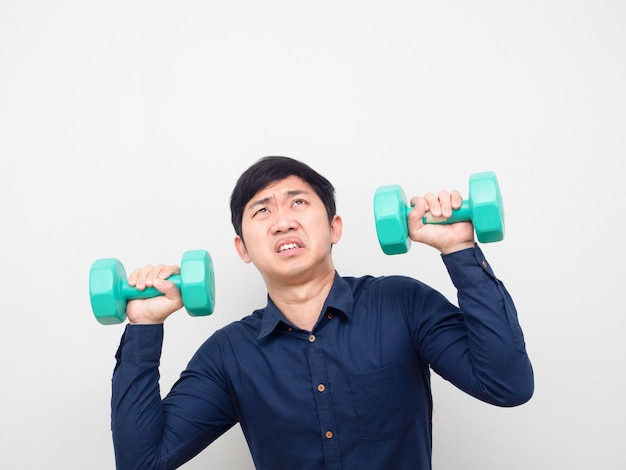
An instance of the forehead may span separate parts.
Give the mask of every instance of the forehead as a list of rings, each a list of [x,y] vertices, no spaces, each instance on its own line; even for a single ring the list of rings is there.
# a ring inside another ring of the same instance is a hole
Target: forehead
[[[268,201],[266,200],[276,197],[307,193],[316,196],[314,189],[306,182],[298,176],[292,175],[280,180],[275,181],[260,189],[251,199],[246,206],[252,205],[262,200]]]

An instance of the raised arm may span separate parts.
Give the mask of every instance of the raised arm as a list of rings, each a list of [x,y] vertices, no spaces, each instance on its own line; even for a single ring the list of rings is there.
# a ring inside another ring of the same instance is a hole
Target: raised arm
[[[474,242],[474,230],[471,222],[460,222],[447,225],[423,224],[422,217],[428,212],[435,217],[449,217],[454,209],[460,207],[462,200],[458,191],[441,191],[436,195],[430,192],[423,197],[413,197],[410,203],[414,206],[408,217],[409,233],[412,240],[430,245],[439,250],[458,293],[459,312],[439,312],[431,317],[427,316],[429,325],[421,331],[426,333],[420,340],[423,355],[437,373],[468,393],[484,401],[501,406],[514,406],[526,402],[533,395],[534,383],[532,367],[526,352],[524,340],[513,300],[502,282],[497,278],[479,246]]]
[[[425,313],[424,322],[416,333],[420,347],[420,354],[435,372],[472,396],[497,406],[517,406],[531,399],[534,389],[534,380],[532,366],[526,351],[524,339],[513,300],[501,281],[497,279],[479,247],[475,247],[442,256],[458,293],[459,309],[446,306],[447,302],[441,298],[432,300],[433,310]],[[441,294],[432,294],[437,297]]]
[[[127,302],[127,314],[130,322],[126,328],[116,355],[117,360],[112,380],[111,419],[117,469],[174,469],[193,457],[236,422],[235,416],[225,380],[219,366],[218,352],[211,355],[209,342],[199,350],[165,399],[161,400],[159,367],[163,341],[164,321],[172,313],[182,307],[180,292],[174,284],[164,279],[180,271],[176,266],[149,266],[131,273],[128,283],[139,288],[154,287],[164,293],[164,296]],[[208,356],[216,360],[207,361]]]

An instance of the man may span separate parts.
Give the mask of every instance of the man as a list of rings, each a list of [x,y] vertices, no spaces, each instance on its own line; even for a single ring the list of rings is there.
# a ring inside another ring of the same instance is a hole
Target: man
[[[268,290],[268,305],[214,333],[199,349],[167,396],[160,400],[158,369],[165,318],[183,306],[179,290],[166,278],[179,272],[178,266],[148,266],[132,273],[127,281],[140,289],[153,286],[166,295],[151,299],[130,301],[127,308],[128,323],[119,349],[113,378],[112,427],[118,469],[174,469],[189,460],[236,423],[240,423],[257,469],[394,469],[431,469],[431,369],[472,396],[497,406],[515,406],[530,400],[535,382],[514,305],[503,284],[497,279],[474,240],[473,224],[422,225],[422,214],[448,217],[462,202],[457,191],[413,197],[409,223],[410,238],[438,249],[458,291],[459,308],[422,282],[403,276],[344,278],[335,271],[331,253],[342,234],[342,220],[335,210],[334,189],[328,180],[303,163],[286,157],[265,157],[242,173],[231,196],[232,222],[236,232],[235,247],[242,261],[256,265]]]

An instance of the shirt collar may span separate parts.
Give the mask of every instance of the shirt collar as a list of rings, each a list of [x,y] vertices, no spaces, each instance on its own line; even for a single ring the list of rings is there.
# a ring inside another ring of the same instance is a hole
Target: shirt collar
[[[343,313],[347,318],[351,317],[353,309],[353,294],[349,284],[335,271],[335,276],[331,290],[320,313],[320,315],[330,308]],[[263,311],[263,315],[261,327],[258,339],[262,339],[272,333],[281,322],[287,322],[283,314],[274,303],[268,293],[267,300],[267,305]]]

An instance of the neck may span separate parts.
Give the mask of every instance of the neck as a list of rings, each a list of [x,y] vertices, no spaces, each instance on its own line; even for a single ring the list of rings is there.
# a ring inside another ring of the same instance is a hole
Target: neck
[[[334,279],[335,273],[334,268],[328,271],[325,275],[316,277],[305,282],[296,283],[288,285],[282,284],[278,286],[274,286],[268,285],[268,292],[272,300],[290,322],[298,328],[308,331],[312,330],[318,319],[322,308],[331,289]]]

